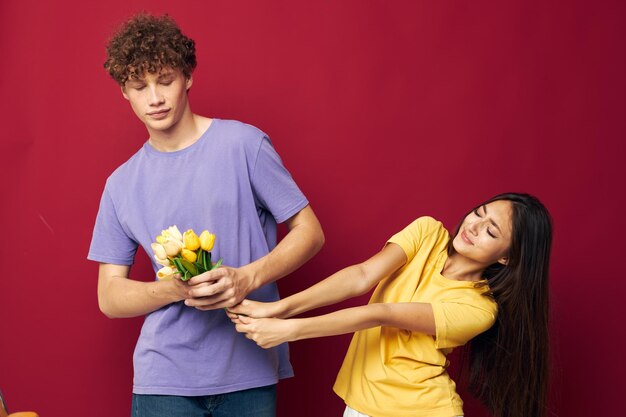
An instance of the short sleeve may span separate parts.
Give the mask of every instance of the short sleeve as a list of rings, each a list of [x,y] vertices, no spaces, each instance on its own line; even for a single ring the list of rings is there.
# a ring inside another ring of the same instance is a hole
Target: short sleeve
[[[417,219],[400,231],[392,236],[387,243],[394,243],[400,246],[405,253],[408,259],[413,259],[419,248],[419,243],[421,240],[421,230],[420,219]]]
[[[94,228],[90,248],[87,258],[94,261],[122,265],[132,265],[138,245],[125,233],[121,225],[113,202],[107,188],[105,188],[101,200],[99,209]]]
[[[252,174],[252,186],[258,203],[264,208],[269,211],[278,223],[282,223],[297,213],[308,205],[308,201],[295,182],[290,174],[284,166],[279,156],[276,152],[267,136],[264,136],[260,145]]]
[[[474,337],[487,330],[494,324],[496,316],[496,311],[495,302],[489,302],[492,303],[484,308],[469,304],[453,302],[437,302],[432,304],[433,311],[435,320],[436,336],[435,344],[437,349],[452,348],[463,345]]]
[[[445,230],[440,222],[429,216],[424,216],[415,220],[407,226],[401,231],[392,236],[388,241],[388,243],[394,243],[399,245],[403,250],[407,256],[407,259],[412,259],[418,252],[424,239],[428,236]]]

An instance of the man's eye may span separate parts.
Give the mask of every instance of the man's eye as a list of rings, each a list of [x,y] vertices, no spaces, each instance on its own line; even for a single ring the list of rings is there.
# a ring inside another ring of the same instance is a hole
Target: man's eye
[[[134,88],[132,89],[139,91],[145,88],[145,85],[136,85],[131,87]]]
[[[479,213],[478,209],[475,209],[474,212],[475,215],[479,217],[482,217]]]

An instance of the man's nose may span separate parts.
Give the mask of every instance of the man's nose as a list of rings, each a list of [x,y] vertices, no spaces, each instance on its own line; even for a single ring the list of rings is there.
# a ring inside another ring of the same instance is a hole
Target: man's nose
[[[149,95],[148,99],[149,101],[149,105],[153,106],[162,104],[164,100],[163,96],[156,87],[152,86],[149,89]]]

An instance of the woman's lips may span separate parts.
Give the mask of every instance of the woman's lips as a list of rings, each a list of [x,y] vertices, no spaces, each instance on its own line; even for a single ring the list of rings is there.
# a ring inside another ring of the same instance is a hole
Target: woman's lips
[[[465,232],[466,231],[462,231],[461,233],[461,237],[463,241],[470,245],[473,245],[473,242],[470,240]]]

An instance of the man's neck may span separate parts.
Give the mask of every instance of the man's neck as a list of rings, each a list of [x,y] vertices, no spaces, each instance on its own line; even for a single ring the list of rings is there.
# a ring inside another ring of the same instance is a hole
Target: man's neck
[[[210,124],[212,120],[189,112],[181,118],[181,120],[169,129],[165,130],[156,130],[148,128],[148,133],[150,134],[149,143],[152,147],[161,152],[174,152],[189,147],[199,139]]]

